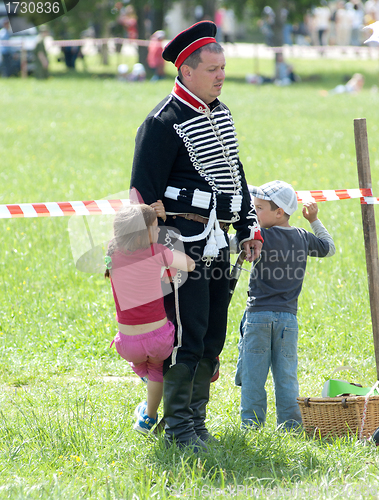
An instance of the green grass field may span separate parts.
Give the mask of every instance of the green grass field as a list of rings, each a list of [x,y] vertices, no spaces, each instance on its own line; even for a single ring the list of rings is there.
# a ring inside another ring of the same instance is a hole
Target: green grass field
[[[230,308],[227,342],[221,357],[221,376],[213,386],[208,412],[210,429],[221,442],[206,455],[197,456],[165,449],[161,439],[145,439],[132,430],[134,407],[145,398],[145,386],[109,345],[116,331],[113,300],[109,284],[101,276],[77,272],[71,255],[67,218],[0,219],[1,246],[0,254],[0,499],[112,499],[231,498],[378,498],[379,492],[377,448],[358,442],[355,437],[326,441],[276,432],[272,380],[268,380],[269,413],[266,429],[246,434],[239,430],[239,389],[234,384],[239,322],[244,309],[248,274],[243,272]],[[122,83],[110,77],[100,77],[111,69],[98,68],[97,74],[66,74],[57,64],[49,81],[13,79],[0,81],[1,108],[0,161],[0,204],[99,199],[128,189],[136,129],[145,116],[173,87],[172,77],[156,83]],[[244,75],[253,71],[251,60],[230,60],[227,65],[228,77],[221,97],[233,113],[240,144],[240,154],[249,184],[259,184],[278,178],[291,183],[298,190],[358,188],[353,127],[354,118],[367,118],[374,195],[379,196],[379,94],[370,89],[378,83],[378,61],[293,61],[304,82],[288,87],[257,87],[244,83]],[[301,396],[320,396],[323,384],[337,365],[350,365],[358,371],[351,374],[351,380],[371,387],[376,378],[360,206],[358,199],[320,203],[320,217],[334,238],[337,251],[333,259],[311,259],[299,304],[299,379]],[[318,91],[333,87],[358,70],[366,76],[365,89],[358,95],[321,96]],[[299,209],[291,219],[292,224],[309,228]],[[261,61],[261,73],[270,72],[270,62]]]

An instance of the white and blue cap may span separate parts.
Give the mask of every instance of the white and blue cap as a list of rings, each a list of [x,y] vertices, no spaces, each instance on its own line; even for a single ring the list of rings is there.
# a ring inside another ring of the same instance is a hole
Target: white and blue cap
[[[278,207],[283,209],[286,214],[291,215],[297,210],[298,206],[296,193],[291,185],[283,181],[275,180],[276,181],[271,181],[258,187],[249,185],[249,191],[252,197],[253,197],[274,202]]]

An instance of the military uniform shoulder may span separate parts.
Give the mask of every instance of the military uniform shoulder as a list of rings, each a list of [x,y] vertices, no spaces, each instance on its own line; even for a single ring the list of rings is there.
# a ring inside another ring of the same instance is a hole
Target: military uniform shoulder
[[[165,121],[168,120],[168,121],[172,120],[175,122],[181,122],[184,120],[189,119],[197,115],[197,113],[183,103],[172,94],[170,94],[164,99],[153,109],[149,115],[151,117],[158,118]]]
[[[172,98],[171,94],[169,94],[161,101],[156,105],[154,109],[150,112],[148,116],[158,116],[170,103],[172,99]]]

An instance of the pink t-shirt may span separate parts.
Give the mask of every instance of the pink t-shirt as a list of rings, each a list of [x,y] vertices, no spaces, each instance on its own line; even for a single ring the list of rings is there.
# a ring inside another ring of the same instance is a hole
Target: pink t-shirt
[[[149,67],[152,68],[156,68],[160,66],[164,67],[165,61],[162,56],[163,48],[162,43],[158,40],[151,40],[149,44],[148,50],[147,61]]]
[[[112,255],[112,261],[111,280],[117,315],[116,318],[119,323],[129,325],[138,325],[158,321],[166,317],[161,286],[161,266],[170,266],[173,261],[173,254],[168,248],[160,244],[153,244],[149,248],[125,253],[117,250]]]

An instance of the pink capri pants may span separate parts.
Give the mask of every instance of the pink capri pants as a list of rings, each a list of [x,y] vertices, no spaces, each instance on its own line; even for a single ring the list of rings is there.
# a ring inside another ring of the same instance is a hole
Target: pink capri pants
[[[171,355],[173,349],[175,329],[174,325],[169,321],[160,328],[144,334],[136,335],[128,335],[118,332],[114,339],[115,346],[119,355],[128,361],[134,372],[140,377],[147,377],[150,381],[163,382],[163,361]]]

